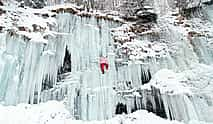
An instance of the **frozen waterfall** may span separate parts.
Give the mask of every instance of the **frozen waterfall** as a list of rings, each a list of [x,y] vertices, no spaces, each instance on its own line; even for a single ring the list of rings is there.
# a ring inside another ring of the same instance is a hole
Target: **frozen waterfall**
[[[156,25],[159,28],[157,36],[149,36],[145,35],[139,36],[129,43],[124,43],[115,47],[115,45],[111,30],[123,25],[117,22],[96,18],[95,16],[83,17],[65,12],[59,12],[56,17],[57,22],[57,26],[52,28],[54,35],[48,35],[48,43],[44,43],[40,41],[32,42],[22,35],[18,35],[11,31],[0,34],[0,102],[4,105],[15,105],[19,103],[36,103],[45,102],[49,100],[64,100],[67,108],[73,117],[84,120],[98,120],[109,119],[114,116],[119,103],[125,104],[127,113],[133,112],[139,109],[145,109],[158,115],[165,118],[187,122],[191,120],[196,120],[212,122],[213,119],[207,115],[212,113],[213,104],[212,91],[212,68],[211,68],[213,52],[211,46],[212,41],[211,36],[211,32],[206,36],[201,34],[197,37],[190,39],[186,36],[186,30],[173,24],[172,19],[166,17],[165,12],[171,9],[170,5],[171,3],[166,0],[162,2],[158,0],[154,4],[163,16],[159,17]],[[105,74],[101,74],[99,63],[100,56],[107,56],[109,63],[109,69]],[[205,26],[211,29],[212,21],[212,6],[208,6],[205,12],[208,22]],[[190,19],[194,31],[200,31],[201,24],[199,18]],[[128,47],[133,53],[128,59],[121,51]],[[207,86],[202,90],[203,84],[207,84]],[[173,71],[162,70],[166,68]],[[63,1],[58,2],[63,3]]]
[[[61,99],[56,96],[63,96],[67,95],[68,107],[71,112],[77,118],[85,120],[91,120],[98,119],[98,120],[111,118],[114,114],[115,109],[117,102],[123,102],[125,98],[119,97],[113,89],[117,84],[119,82],[132,82],[133,87],[139,87],[142,83],[142,77],[143,67],[140,65],[135,65],[127,66],[116,68],[115,63],[115,57],[113,45],[113,41],[110,30],[114,27],[119,26],[119,24],[113,23],[102,19],[98,20],[94,18],[84,18],[70,14],[66,13],[58,15],[58,32],[65,34],[57,37],[57,43],[64,45],[57,51],[63,53],[62,56],[66,56],[64,50],[66,46],[71,55],[71,71],[66,78],[62,81],[58,82],[58,87],[55,87],[56,89],[49,90],[42,92],[42,102],[51,99]],[[108,56],[109,62],[109,69],[105,75],[101,74],[98,61],[100,56]],[[61,62],[64,60],[62,58]],[[132,110],[127,110],[130,112]]]

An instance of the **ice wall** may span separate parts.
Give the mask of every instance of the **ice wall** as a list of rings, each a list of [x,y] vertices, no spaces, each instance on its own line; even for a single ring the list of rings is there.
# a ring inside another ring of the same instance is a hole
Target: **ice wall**
[[[111,34],[111,29],[120,25],[116,23],[101,19],[97,19],[93,17],[87,18],[74,15],[67,13],[62,13],[57,16],[58,24],[57,28],[55,30],[60,33],[55,39],[48,44],[48,46],[54,45],[58,48],[55,52],[56,60],[59,61],[58,68],[59,70],[62,65],[65,54],[65,48],[67,48],[71,55],[71,63],[69,63],[71,67],[71,72],[66,74],[60,74],[64,76],[63,80],[59,81],[52,89],[42,91],[41,96],[41,101],[43,102],[52,99],[61,100],[65,98],[67,99],[67,107],[70,111],[77,119],[90,120],[97,120],[108,119],[114,116],[116,104],[119,102],[124,102],[126,101],[122,94],[125,89],[120,89],[119,82],[124,83],[130,82],[128,90],[127,88],[126,91],[131,93],[135,90],[129,87],[139,87],[143,82],[146,82],[151,78],[147,76],[151,74],[147,72],[148,67],[138,64],[134,64],[124,66],[120,66],[115,63],[115,56],[113,44],[113,40]],[[105,74],[101,74],[99,66],[99,56],[108,56],[109,65],[109,69]],[[128,111],[130,114],[132,104],[130,100]],[[116,92],[120,92],[121,94],[119,97]]]
[[[27,102],[33,103],[34,99],[34,94],[36,93],[40,94],[39,93],[41,89],[41,84],[43,77],[43,75],[50,73],[49,75],[52,75],[48,78],[52,78],[53,83],[54,82],[54,78],[50,77],[54,75],[52,71],[47,67],[47,63],[51,64],[51,57],[49,58],[48,56],[42,55],[43,53],[44,44],[32,42],[29,42],[28,40],[21,36],[9,32],[7,33],[1,34],[1,89],[1,100],[4,104],[8,105],[9,104],[13,104],[22,103],[20,102],[29,103]]]
[[[204,100],[201,100],[196,96],[189,97],[184,94],[171,96],[167,94],[162,94],[157,89],[153,89],[152,92],[140,89],[141,85],[146,83],[150,80],[150,76],[162,68],[168,68],[178,72],[191,68],[192,64],[201,62],[202,63],[210,64],[212,60],[212,55],[211,50],[206,44],[212,39],[206,39],[202,37],[192,39],[193,44],[190,43],[186,36],[184,36],[185,30],[174,25],[166,19],[160,18],[158,24],[160,29],[159,34],[160,37],[154,41],[146,37],[142,37],[138,45],[145,43],[163,43],[167,45],[166,53],[164,57],[160,58],[152,57],[144,62],[137,61],[119,63],[111,34],[111,28],[120,26],[120,24],[101,19],[97,19],[94,17],[83,17],[63,12],[57,15],[58,26],[54,29],[57,32],[55,36],[48,36],[48,44],[37,42],[30,42],[20,36],[11,34],[1,34],[1,47],[0,82],[1,87],[0,94],[0,100],[4,105],[15,104],[22,102],[38,103],[54,99],[59,100],[65,100],[67,107],[71,113],[76,119],[89,120],[97,120],[108,119],[114,116],[117,102],[119,102],[127,104],[127,112],[129,113],[139,109],[146,109],[162,117],[173,119],[186,121],[194,119],[197,120],[211,120],[211,118],[201,117],[202,107],[207,108],[211,105]],[[70,62],[71,72],[64,74],[60,74],[63,78],[57,81],[58,73],[63,65],[66,54],[66,49],[70,52]],[[99,71],[99,56],[108,56],[109,62],[109,69],[104,75]],[[165,6],[169,6],[167,2],[165,0]],[[179,105],[177,101],[183,101]]]
[[[112,107],[114,100],[110,98],[113,96],[112,86],[115,80],[115,76],[114,57],[112,53],[112,41],[110,31],[110,27],[113,27],[114,24],[108,21],[102,20],[98,20],[94,18],[82,18],[78,16],[66,13],[58,14],[58,26],[57,31],[62,33],[65,35],[60,35],[56,37],[57,42],[62,47],[57,50],[56,54],[58,53],[61,57],[61,62],[63,62],[63,58],[65,53],[64,49],[67,47],[69,52],[71,53],[71,64],[70,62],[71,70],[71,75],[70,79],[65,81],[65,83],[62,82],[61,87],[55,91],[44,91],[42,101],[50,99],[55,99],[49,96],[57,94],[60,96],[68,95],[68,107],[73,115],[77,118],[86,120],[97,119],[102,119],[112,117]],[[99,67],[99,56],[108,56],[109,62],[110,63],[109,70],[105,75],[101,75]],[[67,92],[56,92],[61,89],[62,91],[66,88]],[[68,85],[66,86],[63,88],[64,85]],[[56,99],[60,98],[55,97]]]
[[[167,43],[167,44],[171,51],[168,51],[167,56],[159,59],[152,58],[146,62],[146,64],[134,62],[132,63],[123,63],[119,65],[116,61],[118,61],[114,53],[116,49],[112,46],[113,42],[110,31],[110,28],[118,26],[118,24],[114,24],[111,22],[103,20],[98,20],[92,17],[90,18],[84,18],[66,13],[58,15],[58,31],[64,34],[57,36],[57,42],[63,43],[59,54],[64,57],[66,45],[71,55],[71,73],[68,73],[64,80],[58,83],[58,86],[54,87],[53,89],[42,92],[42,101],[46,101],[52,99],[62,100],[63,98],[67,98],[67,107],[77,119],[90,120],[98,120],[111,118],[115,113],[116,104],[119,102],[126,104],[128,113],[129,113],[138,109],[146,109],[159,115],[167,118],[187,121],[193,119],[200,119],[195,111],[201,110],[193,105],[192,100],[183,94],[177,95],[178,96],[163,95],[154,89],[152,92],[144,90],[140,91],[138,88],[143,84],[144,78],[149,78],[148,70],[150,70],[152,74],[163,68],[169,68],[179,72],[189,68],[194,63],[198,63],[199,57],[190,47],[188,40],[184,35],[181,28],[179,29],[172,25],[165,25],[165,20],[158,21],[162,30],[160,33],[160,38],[158,42]],[[109,70],[106,74],[102,75],[99,68],[98,59],[100,55],[108,55],[110,65]],[[179,105],[173,104],[181,99],[183,103]],[[169,111],[173,112],[170,118]],[[178,114],[185,112],[184,116]],[[194,114],[189,112],[194,110]],[[200,48],[199,45],[194,45]],[[62,57],[59,60],[63,61]]]

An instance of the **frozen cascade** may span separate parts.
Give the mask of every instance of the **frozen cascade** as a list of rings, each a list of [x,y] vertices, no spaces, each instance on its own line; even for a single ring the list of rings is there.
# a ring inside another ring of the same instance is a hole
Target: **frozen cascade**
[[[196,120],[212,122],[212,118],[209,116],[207,115],[212,114],[212,109],[211,105],[206,102],[209,101],[202,96],[196,95],[196,94],[192,96],[184,95],[180,95],[180,94],[178,95],[162,95],[163,101],[164,106],[165,106],[167,117],[168,117],[173,120],[183,120],[186,122],[190,121],[191,120]]]
[[[170,109],[166,111],[171,113],[167,113],[167,116],[171,118],[173,120],[181,120],[185,119],[185,121],[194,120],[199,120],[199,117],[198,119],[197,114],[193,105],[192,104],[192,103],[187,96],[183,95],[173,95],[169,96],[163,96],[165,108],[169,108]]]
[[[212,100],[211,96],[212,92],[213,91],[208,88],[212,87],[211,83],[209,84],[209,80],[212,80],[211,76],[206,76],[212,74],[212,69],[207,69],[211,67],[207,66],[207,67],[204,66],[196,65],[196,69],[184,72],[187,74],[179,73],[181,74],[176,74],[171,71],[163,70],[157,72],[150,84],[143,86],[142,90],[143,89],[148,86],[151,84],[151,88],[152,89],[148,90],[154,93],[156,89],[153,89],[153,87],[157,87],[158,90],[159,87],[160,92],[156,93],[159,95],[153,95],[156,96],[160,96],[163,105],[166,113],[166,116],[171,119],[187,122],[191,120],[196,120],[212,122],[212,117],[211,117],[203,113],[212,113]],[[187,89],[191,86],[185,87],[186,83],[191,84],[191,85],[192,91],[191,90]],[[205,81],[200,84],[200,78]],[[197,84],[196,89],[192,88],[195,84]],[[155,106],[155,102],[150,105]],[[197,89],[203,89],[200,91]],[[157,77],[162,77],[160,78],[155,78]],[[194,90],[196,92],[192,92]]]
[[[60,50],[64,50],[67,45],[68,50],[71,54],[71,68],[72,74],[75,79],[71,79],[62,84],[62,91],[63,94],[58,94],[61,92],[56,90],[47,92],[48,95],[44,92],[43,96],[50,96],[52,95],[48,93],[51,92],[53,96],[63,96],[67,93],[63,91],[65,88],[68,94],[69,107],[71,112],[77,118],[86,120],[99,119],[99,120],[107,117],[112,117],[113,110],[108,109],[113,108],[111,103],[116,100],[110,99],[113,95],[112,86],[115,81],[115,75],[114,59],[113,55],[108,54],[108,52],[114,52],[109,50],[108,45],[112,44],[112,41],[110,31],[110,27],[111,23],[103,20],[97,20],[94,18],[84,18],[66,13],[58,15],[58,24],[60,28],[56,30],[65,34],[64,36],[59,36],[58,43],[64,43]],[[98,62],[101,55],[108,56],[110,65],[108,74],[102,75],[100,72]],[[59,99],[56,97],[50,97],[49,99],[53,99],[54,98]],[[45,97],[42,101],[49,100]],[[63,87],[63,85],[66,85],[69,84],[68,89],[67,86]],[[99,113],[103,111],[105,113]]]
[[[119,81],[127,81],[132,82],[133,87],[139,87],[142,83],[141,82],[142,77],[141,72],[143,71],[141,65],[135,64],[116,69],[114,64],[115,58],[113,51],[113,41],[111,37],[110,29],[113,27],[117,27],[118,25],[108,21],[102,20],[98,20],[94,18],[84,18],[67,13],[63,13],[58,16],[58,30],[60,32],[65,34],[57,37],[58,43],[62,44],[61,50],[57,51],[63,51],[65,54],[64,50],[67,46],[68,50],[71,54],[71,73],[61,82],[56,82],[60,85],[52,89],[48,90],[42,92],[42,97],[41,101],[46,101],[50,99],[55,99],[59,100],[64,99],[59,96],[67,96],[68,100],[68,107],[71,112],[77,118],[85,120],[91,120],[98,119],[98,120],[111,118],[114,114],[116,103],[123,100],[122,97],[117,99],[117,95],[113,88]],[[100,55],[106,56],[107,54],[110,65],[107,74],[101,75],[98,63]]]
[[[199,61],[203,63],[210,64],[211,64],[212,60],[213,61],[212,57],[213,59],[213,54],[211,50],[209,49],[208,48],[208,40],[204,37],[200,37],[202,38],[194,38],[192,44],[194,47],[194,49],[193,47],[195,53],[199,56]]]
[[[49,79],[53,82],[55,82],[52,77],[53,76],[55,77],[54,71],[50,70],[55,68],[52,65],[52,69],[48,68],[47,64],[51,64],[51,57],[46,56],[42,55],[43,51],[43,44],[31,42],[29,42],[21,36],[15,35],[11,33],[7,33],[7,34],[0,35],[3,36],[1,42],[4,43],[5,48],[1,49],[2,52],[1,57],[1,70],[2,70],[1,75],[1,83],[2,89],[0,93],[1,93],[1,101],[4,101],[3,105],[4,104],[16,104],[22,102],[28,103],[27,102],[33,103],[34,99],[35,92],[39,93],[41,89],[41,83],[43,79],[42,75],[49,75]]]
[[[24,37],[9,34],[1,34],[1,48],[0,79],[1,81],[0,100],[4,105],[15,104],[22,102],[38,103],[54,99],[59,100],[66,99],[67,108],[76,119],[91,120],[97,120],[108,119],[114,116],[117,103],[121,102],[126,104],[128,113],[140,109],[146,109],[163,117],[182,121],[197,120],[212,121],[210,117],[201,114],[208,108],[212,107],[212,100],[201,99],[195,95],[189,96],[185,94],[172,95],[165,93],[155,87],[151,87],[151,91],[146,89],[139,89],[141,85],[147,83],[150,79],[152,74],[163,68],[168,68],[179,72],[190,68],[191,64],[201,62],[209,64],[212,62],[212,54],[209,49],[205,49],[206,47],[205,38],[193,39],[195,45],[190,44],[187,39],[183,35],[179,29],[173,27],[173,25],[165,25],[164,20],[159,21],[159,25],[163,27],[160,36],[160,42],[167,42],[168,47],[175,51],[168,51],[165,58],[147,60],[148,64],[135,63],[120,65],[116,65],[115,49],[113,47],[113,40],[110,32],[111,28],[121,25],[116,23],[92,17],[82,17],[66,13],[61,13],[57,16],[58,26],[54,29],[61,34],[49,38],[48,44],[38,43],[25,41]],[[58,72],[63,64],[67,49],[71,55],[70,72],[59,75],[65,78],[57,81]],[[100,72],[98,60],[101,55],[108,56],[110,65],[107,73],[103,75]],[[207,113],[211,113],[210,109]],[[169,83],[170,80],[165,83]]]
[[[176,60],[172,57],[165,63],[163,58],[161,62],[150,61],[149,65],[132,64],[120,67],[114,65],[114,56],[112,53],[113,48],[109,46],[112,42],[109,26],[112,23],[102,20],[97,21],[95,18],[83,18],[65,13],[58,16],[59,24],[59,32],[65,33],[65,35],[60,37],[60,43],[64,43],[63,49],[67,46],[69,51],[71,54],[71,62],[72,70],[70,78],[65,79],[61,84],[58,89],[54,90],[45,91],[43,97],[43,101],[50,99],[57,99],[59,100],[64,99],[58,96],[68,96],[68,107],[71,112],[77,119],[90,120],[98,119],[98,120],[110,118],[114,115],[115,108],[117,103],[120,102],[127,104],[127,108],[128,114],[136,109],[146,109],[155,112],[161,116],[171,118],[169,119],[183,120],[187,121],[192,119],[199,120],[195,111],[197,111],[187,96],[177,95],[177,97],[162,96],[160,92],[155,95],[161,95],[156,98],[151,95],[145,95],[147,91],[140,92],[133,88],[139,87],[142,83],[142,73],[146,70],[150,69],[152,73],[162,68],[167,68],[174,69],[178,67],[184,67],[181,70],[187,69],[191,62],[197,62],[197,55],[194,54],[193,50],[186,47],[181,47],[184,51],[180,50],[175,54]],[[162,34],[161,39],[166,38],[170,43],[171,47],[177,46],[176,42],[181,36],[184,39],[178,44],[181,46],[189,46],[181,33],[170,36],[166,36],[167,32],[177,32],[173,27],[168,27],[166,33]],[[110,63],[109,73],[101,76],[98,64],[98,59],[101,54],[108,55]],[[178,106],[174,103],[180,99],[184,102]],[[126,86],[126,82],[131,82],[130,86]],[[177,63],[178,65],[173,64],[169,66],[166,64],[172,63]],[[172,116],[170,117],[169,111],[173,112]],[[179,115],[181,113],[185,113],[185,116]],[[175,36],[175,41],[171,38]],[[156,67],[150,65],[157,65],[157,70]],[[162,114],[166,111],[167,115]],[[109,42],[100,42],[104,40]],[[177,108],[185,108],[179,110]],[[189,111],[193,111],[193,113],[189,113]],[[187,57],[181,57],[183,56],[189,56]],[[188,58],[192,56],[192,59]],[[185,58],[183,62],[182,58]],[[147,73],[145,77],[149,74],[145,71]],[[153,92],[157,92],[154,89]],[[104,113],[100,112],[104,111]],[[81,30],[86,29],[88,30]]]

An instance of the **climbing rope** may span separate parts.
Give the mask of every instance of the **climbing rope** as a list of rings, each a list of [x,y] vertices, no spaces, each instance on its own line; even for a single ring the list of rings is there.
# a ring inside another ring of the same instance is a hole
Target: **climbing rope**
[[[100,73],[99,72],[100,76],[101,80],[100,79],[100,84],[99,89],[100,87],[100,92],[102,92],[102,96],[100,97],[103,99],[99,99],[102,101],[103,107],[103,114],[104,124],[106,123],[106,107],[103,105],[106,105],[105,95],[104,82],[104,76],[106,75],[104,75]]]

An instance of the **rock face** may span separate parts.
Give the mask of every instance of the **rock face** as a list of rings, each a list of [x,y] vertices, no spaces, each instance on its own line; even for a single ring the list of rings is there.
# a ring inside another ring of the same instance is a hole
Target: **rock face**
[[[0,33],[1,33],[4,27],[2,26],[0,26]]]
[[[0,0],[0,6],[3,6],[4,5],[2,1]]]
[[[43,8],[46,4],[46,0],[16,0],[19,2],[19,6],[22,7],[27,6],[38,9],[41,8]]]
[[[0,8],[0,16],[6,12],[6,11]]]
[[[212,0],[176,0],[176,5],[182,9],[187,9],[196,7],[201,6],[201,4],[205,3],[203,4],[208,3],[212,3]]]
[[[213,0],[206,0],[208,1],[204,2],[204,4],[211,5],[213,4]]]
[[[61,14],[57,17],[59,26],[54,31],[60,32],[56,36],[57,38],[48,44],[36,43],[27,42],[26,46],[30,46],[24,51],[16,52],[14,48],[18,50],[22,49],[22,40],[19,45],[13,46],[13,41],[18,41],[21,39],[12,39],[10,35],[6,45],[10,53],[3,54],[4,63],[1,65],[10,65],[4,67],[4,70],[10,70],[14,73],[13,69],[17,64],[17,60],[13,60],[14,57],[23,60],[18,64],[21,66],[20,73],[10,75],[6,77],[3,75],[1,80],[8,81],[4,83],[9,85],[11,84],[18,85],[13,87],[8,87],[4,86],[5,91],[1,91],[4,99],[9,99],[7,105],[15,102],[15,98],[11,98],[12,90],[15,96],[21,91],[21,99],[17,102],[23,102],[27,101],[34,102],[33,97],[37,102],[52,99],[61,100],[68,96],[67,105],[72,115],[78,119],[90,120],[95,119],[105,119],[105,113],[109,119],[115,113],[119,114],[124,113],[129,113],[139,109],[145,109],[158,115],[165,118],[176,119],[181,120],[188,116],[179,117],[178,115],[171,116],[172,111],[182,105],[188,104],[183,102],[180,106],[172,106],[183,98],[189,100],[187,96],[163,96],[159,89],[155,87],[148,89],[136,89],[142,85],[148,84],[155,70],[163,68],[171,68],[175,70],[179,66],[184,66],[188,67],[188,60],[192,61],[197,58],[193,56],[191,49],[189,49],[188,42],[183,35],[181,29],[173,26],[173,20],[163,20],[159,17],[159,31],[153,28],[156,24],[149,24],[146,22],[155,22],[158,16],[148,8],[142,7],[136,10],[128,17],[133,17],[137,22],[130,25],[126,25],[113,31],[114,40],[122,45],[118,51],[119,55],[125,55],[124,59],[129,58],[134,61],[139,60],[140,64],[121,63],[123,67],[117,67],[113,62],[121,61],[110,54],[114,50],[111,45],[114,43],[109,29],[118,25],[99,18],[95,20],[90,13],[91,18],[85,18],[67,13],[79,13],[71,8],[60,8],[53,11]],[[99,67],[95,58],[99,58],[100,53],[108,55],[110,65],[108,73],[104,76],[100,74]],[[70,73],[65,79],[66,74],[58,77],[59,81],[55,83],[55,78],[59,69],[63,70],[57,74],[72,72],[78,73]],[[186,19],[180,15],[177,19],[177,27],[186,22]],[[194,39],[202,34],[195,31],[189,31],[188,35]],[[12,82],[11,77],[23,77],[23,81]],[[39,26],[33,24],[32,29],[35,33],[40,31]],[[29,30],[23,25],[18,27],[19,31],[24,31]],[[20,86],[17,84],[24,84],[15,94],[13,89]],[[196,51],[202,58],[202,54],[206,59],[206,54]],[[136,33],[142,35],[141,39],[137,39]],[[46,18],[50,16],[45,13],[41,16]],[[168,84],[172,80],[172,76],[168,76],[169,79]],[[175,49],[183,47],[187,45],[187,48],[179,49]],[[153,40],[153,35],[154,38],[159,36],[159,39]],[[194,44],[193,47],[200,46],[199,44]],[[28,72],[28,66],[33,68]],[[25,55],[25,51],[28,56],[21,57]],[[171,50],[178,53],[171,53]],[[206,38],[200,42],[205,42]],[[159,75],[160,79],[164,76]],[[38,95],[41,90],[41,96]],[[166,109],[171,107],[175,109]],[[200,50],[207,49],[205,47]],[[60,80],[61,76],[64,80]],[[35,90],[31,90],[32,86]],[[25,88],[27,91],[21,90]],[[22,95],[26,92],[26,96]],[[65,35],[58,35],[63,33]],[[182,114],[183,115],[181,111],[177,111]],[[159,83],[158,81],[153,83]],[[84,13],[81,15],[88,14]],[[203,79],[198,81],[203,81]],[[104,114],[99,113],[104,112]],[[175,43],[181,44],[172,44]]]
[[[140,11],[136,13],[136,14],[139,19],[141,23],[155,22],[157,21],[157,14],[147,11]]]

